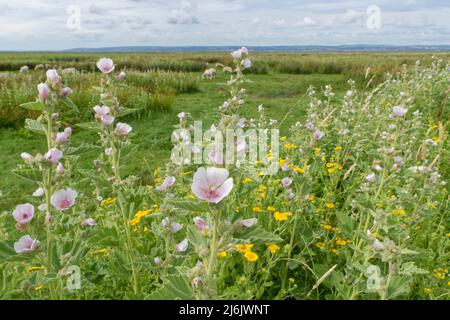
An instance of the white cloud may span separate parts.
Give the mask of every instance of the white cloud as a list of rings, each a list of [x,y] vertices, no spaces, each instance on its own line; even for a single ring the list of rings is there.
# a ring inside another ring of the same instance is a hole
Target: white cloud
[[[303,20],[300,20],[294,23],[293,25],[296,26],[313,26],[317,24],[312,18],[308,17],[304,17]]]
[[[194,7],[190,2],[186,1],[182,1],[180,4],[178,9],[176,9],[172,10],[167,20],[168,24],[194,24],[198,23],[198,22],[197,18],[193,15],[194,11]]]

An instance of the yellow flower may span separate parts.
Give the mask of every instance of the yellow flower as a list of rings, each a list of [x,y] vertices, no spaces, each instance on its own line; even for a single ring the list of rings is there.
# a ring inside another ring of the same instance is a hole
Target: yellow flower
[[[282,166],[288,161],[284,159],[280,159],[279,161],[279,165]]]
[[[446,236],[449,237],[450,237],[450,233],[447,233]]]
[[[315,196],[314,195],[310,195],[309,194],[308,199],[311,203],[315,203]]]
[[[284,147],[285,149],[289,150],[297,148],[297,147],[296,145],[292,143],[287,143],[289,144],[285,144]]]
[[[115,204],[116,200],[116,198],[109,198],[102,200],[101,203],[102,206],[112,205]]]
[[[245,252],[244,256],[247,261],[254,262],[258,260],[258,255],[255,253],[251,251],[246,251],[248,252]]]
[[[156,184],[161,184],[162,182],[162,178],[160,177],[156,178],[154,180]]]
[[[275,212],[274,214],[274,218],[278,221],[284,221],[288,219],[288,217],[292,216],[292,213],[290,212]]]
[[[244,178],[242,181],[244,184],[253,182],[253,179],[252,179],[248,177]]]
[[[344,246],[352,242],[347,240],[346,240],[339,237],[337,237],[336,240],[336,244],[341,245],[339,246]]]
[[[109,256],[109,253],[107,253],[108,248],[101,248],[103,249],[99,249],[91,253],[94,254],[101,254],[105,256]]]
[[[305,169],[298,167],[294,167],[292,170],[297,173],[300,174],[301,174],[305,173]]]
[[[151,230],[147,227],[144,227],[143,232],[148,232]]]
[[[135,226],[141,222],[141,218],[140,217],[136,217],[130,220],[130,224],[131,226]]]
[[[431,139],[437,144],[439,144],[440,140],[439,136],[435,136]]]
[[[433,270],[433,277],[437,278],[435,279],[443,280],[445,279],[448,272],[448,269],[438,268]]]
[[[39,285],[34,288],[35,291],[39,291],[43,289],[45,287],[43,285]]]
[[[321,152],[321,148],[314,148],[314,151],[315,155],[320,155]]]
[[[191,193],[187,195],[186,198],[193,200],[197,198]]]
[[[404,209],[400,208],[398,209],[394,209],[392,212],[393,215],[401,216],[406,214],[406,211]]]
[[[30,267],[26,270],[29,272],[31,272],[39,270],[43,270],[46,268],[43,266],[33,266],[31,267]]]
[[[258,213],[262,212],[263,210],[261,208],[257,207],[253,207],[252,210],[253,212]]]
[[[277,210],[272,206],[268,206],[267,209],[269,212],[274,212]]]
[[[336,206],[334,204],[330,202],[331,203],[326,203],[325,207],[326,206],[328,209],[332,209]]]
[[[337,146],[336,145],[335,150],[338,151],[342,150],[342,147],[341,146]]]
[[[339,256],[339,252],[334,248],[330,248],[330,252],[337,256]]]
[[[279,246],[273,243],[268,245],[268,250],[273,254],[277,252],[280,248]]]
[[[254,245],[252,244],[237,244],[236,246],[236,250],[242,253],[244,253],[250,251],[252,250],[250,249],[252,249]]]
[[[326,248],[324,247],[326,246],[324,242],[318,242],[314,245],[320,249]]]
[[[450,281],[446,283],[448,284],[446,285],[450,286]]]
[[[330,225],[326,224],[320,224],[321,227],[327,230],[331,230],[334,228]]]
[[[286,136],[282,136],[280,139],[282,141],[284,141],[288,138]]]
[[[151,210],[142,210],[138,211],[135,215],[135,218],[141,218],[146,216],[150,214],[151,212]]]
[[[424,288],[424,292],[427,294],[430,294],[432,291],[432,289],[430,288]]]
[[[219,251],[217,255],[221,258],[225,258],[227,256],[227,252],[225,251]]]

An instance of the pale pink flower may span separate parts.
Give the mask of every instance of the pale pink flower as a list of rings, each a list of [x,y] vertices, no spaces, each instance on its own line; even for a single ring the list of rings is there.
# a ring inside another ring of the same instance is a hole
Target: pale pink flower
[[[119,121],[116,126],[116,131],[120,136],[125,137],[132,131],[132,127],[125,123],[120,123]]]
[[[35,197],[39,197],[43,196],[45,192],[43,188],[42,187],[38,187],[40,188],[36,189],[32,195]]]
[[[182,121],[186,118],[187,114],[188,113],[183,112],[180,112],[177,116],[180,120],[181,121]]]
[[[239,224],[244,227],[249,228],[257,224],[258,220],[257,218],[249,218],[251,219],[247,219],[239,221]]]
[[[235,59],[239,59],[241,58],[243,53],[241,49],[234,51],[231,53],[231,56]]]
[[[50,69],[46,72],[47,80],[48,80],[52,82],[54,84],[58,84],[60,82],[61,78],[55,69]]]
[[[233,187],[233,178],[228,178],[229,174],[228,170],[222,168],[218,168],[212,167],[205,169],[204,167],[200,167],[194,175],[193,179],[193,183],[191,187],[192,192],[200,199],[217,204],[225,198],[232,191]]]
[[[316,140],[321,140],[324,136],[325,134],[319,130],[316,130],[313,134],[313,138]]]
[[[24,152],[22,153],[20,154],[22,155],[20,155],[23,160],[26,161],[30,161],[34,158],[28,153]]]
[[[123,71],[122,71],[117,75],[117,79],[122,80],[126,77],[126,73]]]
[[[56,168],[58,174],[61,175],[64,173],[64,167],[62,163],[60,163],[62,162],[58,163],[57,168],[57,170]]]
[[[104,115],[106,115],[110,113],[110,108],[107,106],[98,106],[98,105],[94,107],[93,110],[95,113],[95,117],[99,119]]]
[[[43,83],[39,83],[37,87],[38,89],[39,95],[38,95],[40,100],[43,101],[47,100],[50,94],[50,90],[47,84]]]
[[[111,156],[113,152],[113,149],[111,148],[106,148],[104,152],[106,156]]]
[[[51,204],[57,209],[61,211],[63,211],[71,207],[75,204],[75,201],[77,196],[77,192],[69,188],[65,189],[62,189],[53,194],[51,198]]]
[[[92,218],[88,218],[84,220],[82,224],[84,226],[94,226],[96,225],[96,221]]]
[[[187,250],[188,246],[188,241],[185,237],[185,239],[181,241],[181,242],[176,245],[176,251],[179,252],[183,252]]]
[[[249,59],[248,58],[244,59],[241,63],[241,65],[245,68],[243,69],[248,69],[252,67],[252,61]]]
[[[12,215],[18,224],[23,225],[31,221],[34,215],[34,206],[28,203],[24,204],[17,205]]]
[[[181,230],[183,226],[180,224],[176,222],[173,222],[170,227],[171,232],[174,234]]]
[[[66,97],[73,93],[73,91],[70,87],[66,87],[62,89],[61,92],[62,96]]]
[[[101,58],[96,64],[98,68],[102,73],[106,74],[110,73],[114,70],[115,66],[114,65],[113,60],[106,58]]]
[[[315,127],[314,123],[310,122],[309,121],[306,125],[306,128],[310,130],[313,130]]]
[[[16,253],[25,253],[34,251],[37,247],[39,243],[39,241],[31,238],[30,235],[26,235],[21,237],[18,241],[14,243],[14,249]]]
[[[47,207],[46,203],[43,203],[38,206],[38,210],[41,212],[47,211]]]
[[[103,125],[108,126],[109,126],[113,123],[115,118],[113,116],[109,115],[102,115],[100,118],[101,121]]]
[[[63,132],[58,132],[56,135],[55,141],[58,143],[62,144],[67,142],[70,138],[72,133],[72,128],[68,127],[66,128],[65,128]]]
[[[281,168],[283,172],[284,171],[285,172],[290,170],[290,167],[288,163],[284,163]]]
[[[292,184],[292,179],[288,177],[283,177],[285,178],[281,179],[281,182],[283,186],[287,188],[288,187]]]
[[[154,261],[155,265],[159,265],[163,262],[162,261],[161,257],[158,256],[154,258]]]
[[[408,109],[402,106],[395,106],[392,108],[392,112],[394,116],[399,117],[403,117],[407,113]]]
[[[166,177],[162,183],[162,184],[155,188],[157,190],[163,192],[165,191],[174,184],[176,180],[175,177],[171,176],[167,177]]]
[[[243,55],[245,56],[249,54],[249,52],[248,48],[244,47],[243,46],[240,50],[242,54]]]
[[[365,177],[365,180],[369,182],[374,183],[376,180],[376,175],[373,173],[371,173]]]
[[[58,164],[60,159],[63,157],[63,152],[55,148],[51,148],[44,156],[45,160],[53,164]]]
[[[208,223],[207,225],[206,221],[201,218],[197,216],[193,220],[196,227],[198,231],[203,232],[204,230],[208,230],[209,228]]]

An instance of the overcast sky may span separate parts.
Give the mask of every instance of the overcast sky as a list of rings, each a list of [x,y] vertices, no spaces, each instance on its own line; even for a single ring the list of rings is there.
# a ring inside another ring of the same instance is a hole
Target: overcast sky
[[[172,0],[38,0],[0,0],[0,50],[55,50],[79,47],[137,46],[230,45],[327,45],[363,43],[368,44],[450,44],[450,0],[343,0],[339,1],[325,0]],[[381,10],[378,20],[377,7]]]

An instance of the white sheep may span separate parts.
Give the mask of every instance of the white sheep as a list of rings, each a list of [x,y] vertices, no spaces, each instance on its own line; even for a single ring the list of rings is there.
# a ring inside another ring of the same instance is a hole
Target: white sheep
[[[233,69],[230,67],[226,66],[223,68],[223,72],[226,73],[233,73]]]
[[[215,68],[210,68],[205,70],[202,76],[202,79],[206,79],[205,78],[210,80],[215,79],[217,72]]]
[[[26,65],[25,65],[21,67],[19,71],[19,72],[23,74],[28,72],[29,71],[29,67]]]

